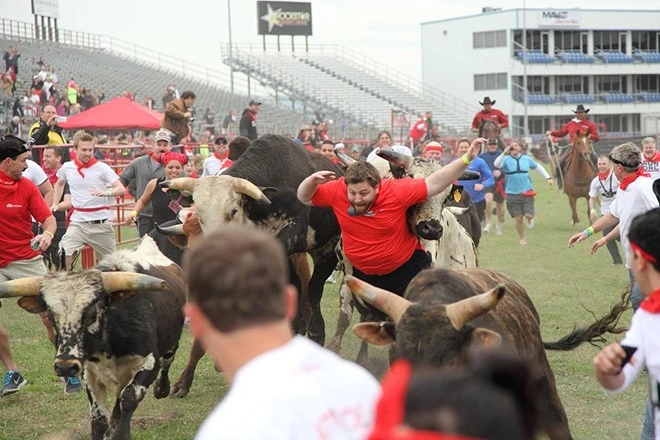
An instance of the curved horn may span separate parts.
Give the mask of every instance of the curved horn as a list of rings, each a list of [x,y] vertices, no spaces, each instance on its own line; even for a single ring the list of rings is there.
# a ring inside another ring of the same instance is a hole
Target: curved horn
[[[477,172],[469,170],[465,170],[462,174],[457,180],[476,180],[480,179],[480,174]]]
[[[462,207],[451,206],[443,208],[445,209],[456,216],[459,216],[464,214],[471,208],[467,207]]]
[[[131,290],[136,291],[144,291],[148,290],[163,291],[168,289],[167,285],[164,280],[148,275],[129,272],[103,272],[101,275],[103,288],[106,293],[114,293],[114,292]]]
[[[262,201],[270,205],[271,203],[269,199],[265,195],[258,187],[251,182],[245,179],[239,178],[234,178],[232,182],[232,187],[233,191],[243,194],[253,199],[258,201]]]
[[[386,290],[378,288],[347,274],[345,281],[350,290],[357,296],[371,305],[389,316],[397,324],[407,309],[412,303],[406,299]]]
[[[347,167],[357,162],[356,160],[349,156],[344,153],[343,153],[338,150],[334,150],[334,152],[338,159]]]
[[[181,235],[185,235],[183,224],[177,224],[169,226],[161,226],[157,223],[155,223],[155,227],[157,231],[161,234],[166,236]]]
[[[0,298],[4,298],[28,296],[38,296],[40,292],[40,282],[43,277],[29,277],[27,278],[22,278],[4,282],[0,282]]]
[[[388,150],[380,149],[376,154],[387,161],[403,168],[408,171],[413,164],[413,157],[408,155],[402,154],[393,150]]]
[[[160,183],[161,187],[184,191],[183,190],[193,193],[198,180],[198,179],[187,177],[183,177],[185,178],[180,178],[169,180],[164,181]]]
[[[447,305],[446,310],[447,315],[455,329],[459,330],[463,328],[466,323],[488,312],[498,303],[505,293],[506,289],[503,284],[500,284],[493,289],[487,292]]]

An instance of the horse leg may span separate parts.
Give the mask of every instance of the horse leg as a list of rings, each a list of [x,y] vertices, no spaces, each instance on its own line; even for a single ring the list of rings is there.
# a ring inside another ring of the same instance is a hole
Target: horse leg
[[[204,356],[205,351],[200,342],[196,339],[195,339],[191,348],[188,363],[179,378],[173,386],[170,392],[170,396],[181,398],[185,397],[188,393],[192,384],[196,367],[199,361]]]
[[[572,214],[572,220],[570,224],[573,225],[577,224],[579,221],[579,217],[578,217],[576,204],[577,200],[575,197],[569,195],[569,203],[571,208]]]

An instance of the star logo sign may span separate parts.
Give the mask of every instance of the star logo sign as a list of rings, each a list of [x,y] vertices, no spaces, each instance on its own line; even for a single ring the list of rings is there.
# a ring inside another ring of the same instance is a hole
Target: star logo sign
[[[282,9],[273,10],[270,4],[267,4],[268,13],[260,18],[268,23],[268,29],[270,33],[274,26],[282,27],[283,26],[280,22],[279,18],[282,11]]]

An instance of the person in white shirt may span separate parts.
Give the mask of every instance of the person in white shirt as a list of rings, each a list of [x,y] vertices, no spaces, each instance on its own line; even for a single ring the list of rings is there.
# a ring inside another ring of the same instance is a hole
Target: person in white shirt
[[[64,190],[65,184],[69,183],[73,212],[69,226],[60,243],[60,251],[64,252],[65,258],[66,270],[71,270],[75,254],[81,250],[85,244],[90,245],[96,253],[96,258],[101,259],[114,251],[116,247],[115,234],[112,225],[112,216],[111,207],[114,197],[124,196],[125,188],[121,183],[117,174],[106,164],[93,157],[95,141],[94,137],[83,131],[79,131],[74,136],[73,142],[77,157],[72,161],[66,162],[57,173],[58,180],[55,186],[54,200],[61,200]],[[57,203],[51,207],[52,212],[56,212],[62,207]]]
[[[644,172],[649,173],[654,181],[660,179],[660,152],[657,151],[655,138],[651,137],[647,137],[642,140],[642,165]]]
[[[220,174],[233,165],[233,161],[228,158],[228,146],[227,139],[223,136],[218,136],[214,142],[214,152],[203,161],[203,171],[202,176],[215,176]]]
[[[374,377],[361,367],[300,336],[293,336],[291,326],[297,307],[297,291],[287,281],[287,259],[282,245],[272,236],[262,231],[241,226],[227,226],[213,232],[189,251],[184,264],[184,278],[188,286],[188,302],[185,309],[194,336],[198,339],[231,384],[230,391],[208,417],[196,435],[196,440],[245,439],[365,439],[372,425],[376,402],[380,394],[380,386]]]
[[[647,403],[641,440],[660,440],[660,227],[660,209],[656,208],[634,218],[628,234],[628,253],[630,257],[628,262],[634,278],[645,298],[634,315],[628,332],[620,343],[615,342],[603,348],[593,361],[598,382],[607,394],[616,394],[627,388],[637,377],[645,367],[648,372],[648,378],[650,395]],[[623,346],[636,349],[629,361]]]
[[[599,201],[601,216],[610,212],[610,205],[614,200],[618,189],[619,183],[611,168],[611,164],[607,156],[603,155],[598,157],[597,166],[598,171],[596,176],[592,181],[590,186],[588,203],[590,211],[590,217],[591,223],[595,223],[599,217],[596,208],[596,203]],[[615,239],[607,243],[607,248],[613,260],[613,264],[623,264]],[[608,228],[603,229],[603,237],[607,236],[614,228],[609,226]]]

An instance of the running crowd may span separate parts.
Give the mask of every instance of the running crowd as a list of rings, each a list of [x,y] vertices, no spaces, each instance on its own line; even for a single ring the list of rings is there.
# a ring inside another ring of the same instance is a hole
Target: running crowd
[[[453,439],[531,439],[540,428],[524,386],[504,378],[528,366],[494,353],[469,357],[466,371],[444,375],[414,370],[405,360],[394,363],[381,386],[367,371],[292,333],[290,323],[296,313],[296,292],[287,282],[287,261],[282,248],[271,235],[233,226],[213,233],[189,252],[182,263],[190,292],[186,310],[191,329],[232,384],[229,393],[201,427],[196,438],[273,438],[273,431],[287,438]],[[137,202],[124,221],[136,225],[140,237],[152,232],[156,225],[175,219],[181,208],[179,194],[160,187],[161,182],[182,177],[217,176],[228,170],[258,136],[259,100],[251,100],[238,121],[240,136],[230,139],[223,135],[204,134],[205,143],[190,149],[178,143],[191,134],[195,92],[185,91],[168,100],[161,126],[141,155],[132,155],[118,175],[93,135],[82,130],[73,135],[71,149],[57,121],[57,110],[47,103],[25,137],[7,135],[0,139],[0,220],[4,232],[0,239],[0,281],[43,275],[49,270],[73,269],[83,247],[89,245],[100,260],[116,249],[112,208],[116,199],[130,194]],[[516,138],[503,145],[502,130],[508,126],[507,117],[485,96],[471,126],[477,139],[459,139],[454,147],[443,145],[431,112],[426,112],[411,128],[407,145],[395,145],[389,132],[381,131],[371,147],[349,146],[331,140],[326,121],[301,126],[293,141],[345,168],[342,179],[330,171],[316,172],[299,185],[297,199],[308,205],[333,208],[345,236],[371,229],[374,243],[344,242],[346,256],[355,255],[355,271],[380,288],[391,290],[395,279],[405,285],[431,262],[405,224],[405,209],[441,192],[466,170],[478,171],[480,179],[459,181],[477,209],[483,233],[504,234],[505,210],[514,220],[519,245],[527,245],[526,230],[535,227],[535,193],[529,171],[536,170],[551,188],[556,182],[538,161],[526,153],[526,145]],[[588,196],[592,225],[569,239],[570,247],[601,231],[604,235],[593,243],[592,251],[606,245],[615,264],[625,264],[634,283],[631,301],[636,312],[624,341],[606,346],[593,360],[597,379],[605,391],[615,393],[625,389],[646,366],[650,387],[641,439],[660,439],[660,352],[657,335],[660,330],[660,223],[659,197],[660,157],[654,137],[643,139],[641,149],[629,141],[598,157]],[[372,163],[380,150],[389,150],[440,162],[445,165],[425,179],[381,180]],[[7,369],[1,395],[17,393],[27,382],[13,360],[5,328],[0,323],[0,359]],[[568,135],[572,144],[579,129],[587,130],[592,142],[599,141],[595,125],[586,117],[589,110],[580,104],[568,124],[547,134],[557,138]],[[398,255],[363,255],[365,248],[383,241],[377,234],[390,230],[388,242]],[[83,388],[78,377],[67,377],[64,391],[77,392]],[[41,316],[53,345],[56,337],[47,316]],[[621,367],[628,346],[637,348],[632,360]],[[346,167],[335,153],[343,153],[357,162]],[[480,395],[490,395],[487,407],[480,405]],[[457,392],[465,398],[443,398]],[[615,243],[620,238],[624,257]],[[246,424],[245,413],[254,417]]]

